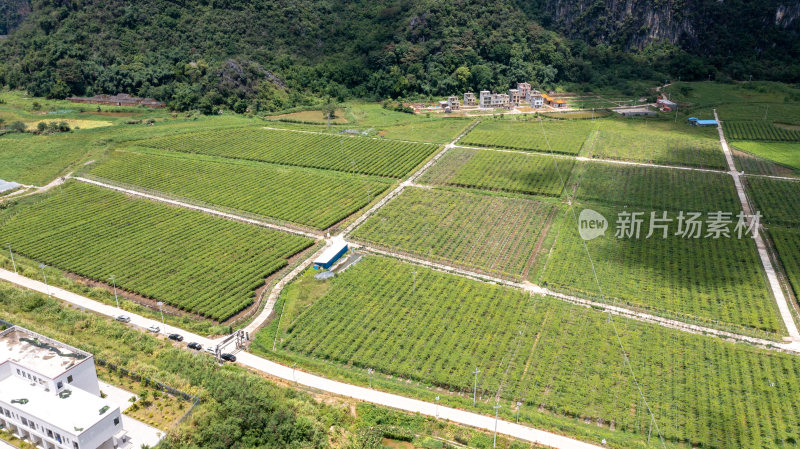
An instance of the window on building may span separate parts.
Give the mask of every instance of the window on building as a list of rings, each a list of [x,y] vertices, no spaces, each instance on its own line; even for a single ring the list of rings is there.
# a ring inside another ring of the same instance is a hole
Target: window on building
[[[75,449],[79,449],[79,446],[77,442],[73,442],[73,448]]]
[[[71,375],[70,374],[67,378],[67,382],[70,383],[72,383],[73,379],[73,376]]]
[[[27,425],[28,422],[26,418],[22,416],[21,421],[23,425]]]
[[[120,419],[119,417],[115,417],[113,421],[115,426],[119,424]]]
[[[63,382],[61,381],[60,380],[57,384],[57,389],[61,389],[63,386]]]
[[[18,368],[17,367],[16,371],[18,375],[22,375],[20,369]]]
[[[53,438],[53,432],[49,429],[47,429],[46,433],[49,438]]]

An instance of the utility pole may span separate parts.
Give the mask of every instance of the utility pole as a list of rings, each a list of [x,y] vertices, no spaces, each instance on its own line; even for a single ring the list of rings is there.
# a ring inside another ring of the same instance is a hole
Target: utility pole
[[[517,401],[516,403],[517,407],[517,411],[516,422],[519,423],[519,418],[520,408],[522,404],[520,401]]]
[[[476,369],[473,373],[475,376],[474,380],[473,399],[473,408],[476,404],[476,400],[477,380],[477,376],[480,371],[476,368]]]
[[[438,405],[440,397],[438,395],[435,397],[436,405],[436,410],[435,415],[438,420],[439,415],[439,411],[438,413],[439,407]]]
[[[8,246],[10,254],[11,259],[15,274],[18,274],[17,269],[14,258],[12,248],[11,250],[11,245],[12,244],[8,243]]]
[[[292,375],[294,383],[297,384],[296,377],[295,372],[296,374],[296,364],[298,363],[294,362],[292,366]]]
[[[499,408],[502,407],[498,404],[497,404],[492,408],[494,408],[496,413],[495,422],[494,435],[493,444],[493,448],[496,448],[497,429],[498,423],[498,416]]]
[[[44,269],[46,265],[44,264],[40,264],[40,266],[43,276],[46,287],[46,290],[49,298],[51,296],[49,287]]]
[[[113,274],[111,277],[111,278],[113,286],[115,299],[117,308],[121,308],[120,307],[118,299],[116,287],[115,282],[115,278]]]
[[[370,389],[372,388],[371,377],[372,379],[372,374],[374,370],[371,368],[369,368],[368,371],[369,379],[369,383]]]

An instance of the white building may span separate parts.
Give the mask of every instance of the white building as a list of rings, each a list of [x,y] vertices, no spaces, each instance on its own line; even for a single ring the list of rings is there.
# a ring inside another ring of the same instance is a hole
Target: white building
[[[486,90],[481,90],[479,96],[479,102],[480,100],[479,107],[482,108],[490,108],[491,106],[492,94],[490,91]]]
[[[17,436],[45,449],[108,449],[126,446],[128,439],[122,425],[120,408],[101,398],[93,357],[88,353],[20,327],[14,326],[0,333],[0,425],[12,432]]]
[[[542,108],[544,105],[544,99],[540,91],[534,89],[528,91],[526,97],[526,101],[528,101],[533,108]]]

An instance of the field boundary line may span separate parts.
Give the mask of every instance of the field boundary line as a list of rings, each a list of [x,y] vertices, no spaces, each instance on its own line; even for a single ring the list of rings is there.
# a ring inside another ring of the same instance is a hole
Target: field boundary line
[[[74,179],[81,182],[139,197],[188,209],[199,211],[231,220],[268,228],[274,230],[292,234],[304,236],[316,240],[321,240],[324,236],[317,234],[302,230],[250,218],[230,213],[225,212],[209,207],[200,206],[152,194],[91,179],[82,177],[75,177]]]
[[[293,129],[277,128],[268,126],[264,126],[261,128],[265,129],[279,131],[287,131],[300,133],[313,134],[335,137],[363,138],[381,141],[399,142],[416,144],[433,145],[442,145],[442,143],[415,141],[367,136],[361,135],[361,136],[336,133],[335,134],[316,131]]]
[[[383,197],[381,200],[366,211],[343,230],[340,234],[344,238],[351,233],[367,219],[385,205],[400,194],[406,187],[414,185],[417,179],[421,176],[442,157],[447,153],[449,149],[455,147],[455,143],[476,126],[481,120],[476,120],[462,131],[454,140],[444,146],[431,158],[424,165],[402,182],[394,189]]]
[[[800,343],[789,345],[761,338],[749,336],[728,331],[693,324],[627,308],[561,293],[540,286],[527,281],[517,282],[496,277],[415,257],[400,253],[376,248],[356,241],[365,252],[393,258],[442,272],[460,276],[483,282],[496,284],[514,288],[542,296],[547,296],[577,305],[592,308],[618,316],[698,335],[711,335],[768,349],[784,352],[800,354]]]
[[[497,424],[497,433],[559,449],[602,449],[602,447],[567,436],[503,420],[497,420],[491,416],[459,409],[359,386],[313,374],[281,364],[248,352],[237,352],[237,363],[273,377],[322,391],[412,413],[416,413],[492,432]],[[57,287],[49,287],[43,283],[0,268],[0,279],[17,285],[23,288],[46,294],[86,310],[110,317],[114,317],[123,311],[112,306],[107,305]],[[127,311],[125,314],[131,318],[131,325],[143,333],[149,325],[161,325],[160,321],[148,319]],[[181,331],[187,340],[200,342],[205,345],[216,345],[217,342],[189,332]]]
[[[640,162],[609,159],[594,158],[583,156],[575,156],[557,153],[548,153],[535,151],[515,150],[490,147],[480,147],[460,145],[454,145],[455,148],[492,151],[531,156],[540,156],[565,159],[570,159],[582,162],[592,162],[622,165],[647,167],[669,169],[724,174],[728,172],[724,169],[715,169],[676,165],[655,164],[651,163]],[[759,175],[763,177],[769,175]],[[792,179],[800,179],[800,178],[789,178]]]
[[[761,232],[757,229],[753,236],[762,265],[767,277],[768,283],[789,336],[793,341],[800,342],[800,333],[794,320],[786,297],[783,291],[775,269],[770,258],[763,235],[763,227],[758,223]],[[730,170],[729,174],[733,178],[742,209],[748,216],[748,224],[751,224],[753,212],[748,199],[739,173],[736,169],[732,153],[725,138],[723,128],[715,107],[714,116],[717,122],[717,128],[721,146]]]

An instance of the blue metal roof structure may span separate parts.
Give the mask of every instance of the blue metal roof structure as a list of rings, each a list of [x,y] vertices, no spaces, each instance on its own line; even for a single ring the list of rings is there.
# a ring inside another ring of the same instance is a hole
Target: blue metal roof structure
[[[688,118],[688,120],[691,125],[700,126],[717,126],[718,122],[715,120],[700,120],[694,117],[692,117]]]

